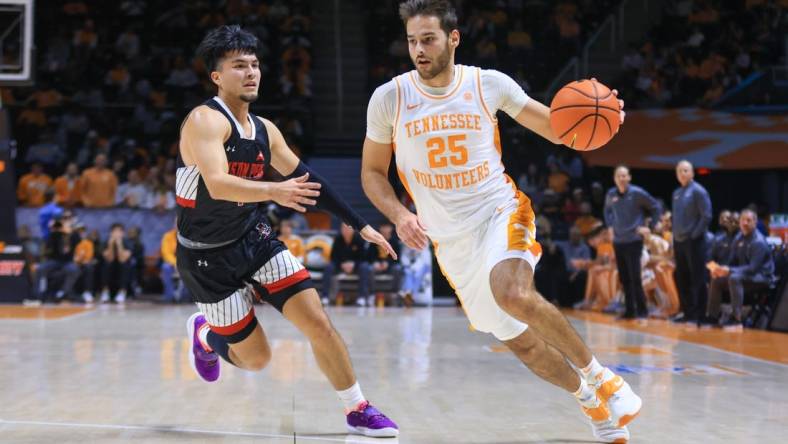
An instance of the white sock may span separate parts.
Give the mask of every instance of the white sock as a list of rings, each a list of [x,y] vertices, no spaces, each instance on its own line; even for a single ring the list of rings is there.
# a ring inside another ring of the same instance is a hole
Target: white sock
[[[361,390],[359,383],[355,382],[351,387],[345,390],[339,391],[336,392],[341,400],[347,412],[356,410],[357,406],[366,400]]]
[[[596,381],[598,377],[605,369],[597,360],[594,356],[591,361],[586,367],[580,369],[583,376],[587,382],[591,383]]]
[[[593,408],[598,406],[598,400],[595,389],[588,385],[584,379],[580,377],[580,385],[578,389],[574,393],[574,395],[581,405],[587,408]]]
[[[204,350],[208,352],[213,352],[212,348],[208,344],[207,339],[207,335],[210,331],[209,324],[205,323],[198,329],[198,338]]]

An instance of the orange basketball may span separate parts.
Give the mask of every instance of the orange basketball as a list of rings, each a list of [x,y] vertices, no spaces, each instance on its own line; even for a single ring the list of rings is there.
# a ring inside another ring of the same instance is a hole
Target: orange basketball
[[[576,150],[584,151],[597,149],[611,140],[618,130],[620,121],[620,108],[618,100],[609,88],[595,80],[584,80],[572,82],[563,87],[554,97],[550,106],[550,121],[553,132],[567,146]]]

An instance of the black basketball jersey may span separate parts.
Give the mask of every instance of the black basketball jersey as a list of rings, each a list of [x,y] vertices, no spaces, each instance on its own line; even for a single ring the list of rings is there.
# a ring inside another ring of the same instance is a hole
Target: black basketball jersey
[[[257,203],[241,203],[212,199],[196,165],[185,166],[179,152],[177,163],[176,186],[177,213],[178,217],[177,229],[180,236],[194,242],[205,244],[223,244],[240,238],[257,224],[264,216],[263,208]],[[262,181],[269,170],[271,154],[267,131],[262,121],[250,113],[248,116],[253,128],[251,138],[244,138],[243,128],[220,98],[214,97],[203,104],[222,113],[231,124],[231,135],[223,144],[229,167],[229,174],[248,180]]]

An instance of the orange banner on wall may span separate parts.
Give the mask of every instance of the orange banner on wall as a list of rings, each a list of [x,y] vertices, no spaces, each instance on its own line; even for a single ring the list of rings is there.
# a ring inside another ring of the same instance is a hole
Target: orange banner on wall
[[[661,169],[672,169],[680,159],[687,159],[695,166],[716,169],[765,169],[788,168],[788,116],[758,116],[735,114],[690,108],[686,109],[633,111],[627,113],[626,120],[620,131],[607,146],[583,154],[591,165],[612,166],[622,164],[638,168]]]

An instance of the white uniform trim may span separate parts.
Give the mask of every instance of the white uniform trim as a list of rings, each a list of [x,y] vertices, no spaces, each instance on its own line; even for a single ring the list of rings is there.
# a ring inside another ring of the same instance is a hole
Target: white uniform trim
[[[215,303],[196,303],[200,311],[204,314],[209,325],[219,327],[226,327],[239,322],[253,309],[254,299],[252,290],[248,288],[244,288],[238,290],[225,299]]]
[[[498,110],[503,111],[514,119],[531,99],[514,80],[505,74],[495,70],[488,70],[482,69],[480,73],[483,99],[493,117]],[[397,107],[397,83],[392,79],[375,90],[368,104],[366,137],[378,143],[385,144],[392,143]],[[434,88],[427,86],[420,82],[418,87],[431,95],[438,96],[444,95],[454,87],[454,83],[442,88]],[[465,67],[467,75],[475,75],[472,67]],[[455,74],[454,81],[459,80],[459,76]]]
[[[272,284],[288,277],[304,269],[302,263],[288,250],[284,250],[272,258],[253,275],[253,279],[263,285]]]
[[[253,140],[256,138],[256,127],[252,118],[251,114],[247,114],[247,119],[251,126],[251,136],[247,137],[244,129],[240,122],[236,119],[234,115],[229,109],[225,102],[217,96],[215,96],[214,99],[227,113],[231,118],[236,127],[239,134],[242,139]]]

